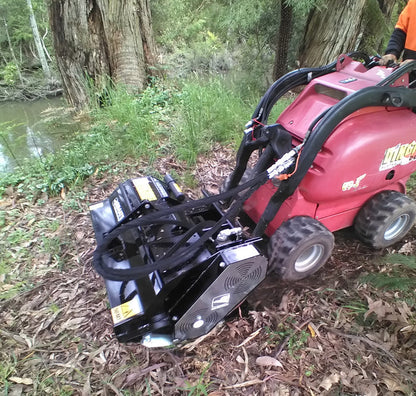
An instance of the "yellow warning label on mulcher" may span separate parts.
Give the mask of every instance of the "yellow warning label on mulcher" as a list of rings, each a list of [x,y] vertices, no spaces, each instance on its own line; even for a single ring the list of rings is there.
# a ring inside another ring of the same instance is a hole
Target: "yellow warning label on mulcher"
[[[157,200],[157,198],[150,184],[148,179],[145,177],[141,177],[143,178],[137,178],[132,180],[137,192],[138,193],[141,200],[144,201],[144,200],[153,201]]]
[[[141,313],[141,309],[138,301],[137,298],[133,298],[133,299],[126,302],[122,304],[112,308],[111,311],[113,322],[115,324],[119,323],[133,316]]]

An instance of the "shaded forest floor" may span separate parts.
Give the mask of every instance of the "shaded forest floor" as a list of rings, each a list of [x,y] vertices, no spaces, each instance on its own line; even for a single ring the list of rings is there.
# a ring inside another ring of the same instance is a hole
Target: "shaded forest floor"
[[[27,202],[13,191],[0,202],[0,209],[3,213],[0,241],[0,251],[14,255],[16,266],[0,279],[0,292],[11,296],[0,301],[0,390],[7,395],[210,395],[415,395],[416,386],[416,312],[398,292],[380,290],[360,280],[364,273],[388,272],[390,267],[381,259],[387,252],[374,252],[357,241],[350,230],[336,233],[336,248],[326,267],[308,280],[290,284],[282,282],[271,276],[250,296],[247,302],[226,322],[219,325],[208,335],[177,349],[148,349],[136,344],[120,345],[112,334],[112,323],[103,281],[92,269],[91,262],[95,241],[86,205],[105,199],[124,178],[138,176],[147,164],[133,164],[134,174],[124,175],[109,174],[92,177],[81,195],[56,198],[38,197],[36,202]],[[218,189],[218,183],[229,173],[234,161],[234,152],[222,148],[199,160],[194,175],[200,186],[214,192]],[[172,158],[163,158],[154,167],[160,172],[175,169],[179,175],[185,170]],[[408,240],[393,248],[413,254],[416,247],[416,230],[412,230]],[[188,194],[195,197],[198,192],[188,190]]]

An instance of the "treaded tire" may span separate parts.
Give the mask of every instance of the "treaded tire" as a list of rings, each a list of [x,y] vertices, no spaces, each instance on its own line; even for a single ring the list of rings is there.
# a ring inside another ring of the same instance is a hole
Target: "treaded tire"
[[[296,216],[286,221],[278,228],[270,239],[268,247],[269,255],[269,268],[280,276],[282,280],[291,281],[296,281],[307,277],[319,270],[331,256],[334,245],[334,236],[325,226],[318,221],[310,217],[302,216]]]
[[[416,217],[416,203],[411,199],[405,195],[396,191],[384,191],[376,195],[366,202],[357,215],[354,222],[354,229],[359,238],[365,243],[375,249],[380,249],[388,247],[401,240],[407,234],[414,224]]]
[[[239,185],[241,185],[247,182],[253,178],[254,174],[254,170],[251,168],[246,168],[246,169],[239,183]],[[230,173],[224,180],[222,184],[219,188],[219,192],[222,193],[228,191],[229,183],[230,185],[231,177],[232,173]]]

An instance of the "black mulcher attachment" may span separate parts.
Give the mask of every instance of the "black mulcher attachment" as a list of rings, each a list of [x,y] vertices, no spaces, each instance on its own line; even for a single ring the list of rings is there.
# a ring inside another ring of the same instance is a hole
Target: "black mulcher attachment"
[[[109,198],[90,208],[98,245],[94,258],[96,269],[105,279],[116,336],[122,342],[139,341],[148,346],[165,346],[177,342],[198,337],[208,332],[247,296],[266,276],[267,261],[255,247],[260,238],[246,240],[243,236],[241,227],[230,222],[227,215],[221,211],[215,198],[207,196],[203,200],[180,203],[183,195],[170,176],[166,176],[163,182],[149,176],[128,180],[120,185]],[[259,182],[255,181],[246,184],[241,201]],[[222,194],[227,199],[231,194]]]
[[[105,280],[116,336],[122,342],[136,341],[150,347],[166,346],[198,337],[207,333],[245,299],[250,292],[264,280],[267,270],[267,259],[260,253],[262,238],[245,236],[237,218],[246,199],[261,185],[276,174],[284,173],[293,168],[298,149],[294,148],[286,154],[269,169],[260,173],[247,182],[218,195],[211,196],[204,192],[205,197],[199,200],[186,202],[180,188],[168,174],[163,181],[150,176],[130,179],[119,185],[109,198],[90,207],[91,215],[98,246],[94,254],[94,265],[96,270]],[[226,212],[221,211],[220,202],[232,201]]]

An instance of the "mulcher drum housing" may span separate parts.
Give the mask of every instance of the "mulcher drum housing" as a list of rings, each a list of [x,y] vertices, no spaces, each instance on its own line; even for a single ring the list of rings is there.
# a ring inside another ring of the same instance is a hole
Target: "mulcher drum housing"
[[[195,338],[207,333],[237,305],[266,277],[267,259],[260,254],[254,243],[242,241],[241,232],[226,221],[221,228],[225,241],[210,241],[198,252],[196,256],[175,268],[152,272],[140,279],[117,281],[106,279],[106,285],[114,326],[115,333],[120,341],[141,341],[146,345],[167,345],[171,343]],[[129,228],[108,247],[108,254],[102,257],[106,265],[118,269],[124,269],[141,267],[151,264],[182,240],[184,235],[192,226],[209,225],[224,216],[214,204],[206,210],[194,210],[191,216],[182,212],[172,214],[151,225]],[[121,184],[108,199],[91,207],[91,215],[98,243],[102,243],[102,237],[121,225],[126,224],[148,213],[154,213],[179,204],[166,183],[149,176],[128,180]],[[174,253],[179,254],[200,238],[195,231],[186,244]]]

